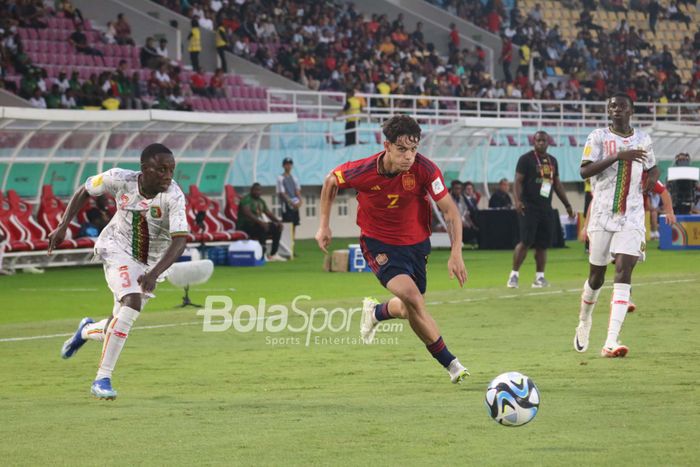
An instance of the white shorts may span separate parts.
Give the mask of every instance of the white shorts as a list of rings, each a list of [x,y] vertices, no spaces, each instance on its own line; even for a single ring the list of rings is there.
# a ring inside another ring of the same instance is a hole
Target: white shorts
[[[622,254],[639,257],[639,261],[644,261],[645,257],[645,232],[640,230],[626,230],[613,232],[601,230],[597,231],[588,232],[589,244],[589,260],[590,264],[598,266],[605,266],[611,262],[617,254]]]
[[[136,261],[128,255],[120,253],[108,253],[102,250],[99,255],[102,259],[105,276],[107,283],[115,298],[115,302],[119,302],[125,296],[131,294],[138,294],[145,298],[152,298],[156,296],[151,293],[143,294],[139,283],[138,278],[148,272],[147,266]]]

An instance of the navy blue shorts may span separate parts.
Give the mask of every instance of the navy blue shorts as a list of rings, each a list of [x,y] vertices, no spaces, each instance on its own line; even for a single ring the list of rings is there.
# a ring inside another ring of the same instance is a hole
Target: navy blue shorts
[[[428,257],[431,251],[430,239],[414,245],[390,245],[369,237],[361,237],[360,242],[363,255],[369,266],[384,287],[394,277],[401,274],[408,274],[416,284],[421,294],[425,294],[427,283],[426,273]]]

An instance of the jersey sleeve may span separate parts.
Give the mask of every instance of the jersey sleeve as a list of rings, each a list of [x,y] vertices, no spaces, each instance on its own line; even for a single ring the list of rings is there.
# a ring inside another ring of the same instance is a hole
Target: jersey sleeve
[[[346,176],[346,172],[350,167],[351,162],[347,162],[333,169],[332,173],[335,177],[340,189],[351,188],[354,186],[350,182]]]
[[[581,165],[591,162],[595,162],[602,159],[604,154],[602,141],[600,132],[596,130],[591,133],[588,137],[586,142],[584,146],[582,158]]]
[[[643,148],[646,152],[647,156],[643,163],[644,165],[644,171],[649,170],[655,166],[656,166],[656,160],[652,142],[651,137],[647,134],[644,140]]]
[[[661,182],[657,180],[657,181],[652,190],[654,193],[659,194],[663,193],[666,189],[665,185]]]
[[[186,235],[189,233],[189,228],[186,216],[185,197],[181,189],[177,188],[169,199],[168,203],[169,205],[169,230],[171,237]]]
[[[125,183],[125,172],[121,169],[115,168],[88,178],[84,185],[88,193],[92,196],[100,196],[104,194],[108,194],[115,196],[120,187]]]
[[[438,201],[443,198],[448,194],[442,172],[433,162],[428,160],[429,164],[423,168],[424,177],[424,185],[426,190],[434,201]]]

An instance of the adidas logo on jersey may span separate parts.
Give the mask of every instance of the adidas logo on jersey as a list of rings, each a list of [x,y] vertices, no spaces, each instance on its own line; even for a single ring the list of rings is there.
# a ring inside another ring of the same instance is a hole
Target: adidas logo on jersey
[[[381,189],[382,188],[378,185],[376,185],[370,188],[372,189],[370,190],[375,191],[380,191]]]

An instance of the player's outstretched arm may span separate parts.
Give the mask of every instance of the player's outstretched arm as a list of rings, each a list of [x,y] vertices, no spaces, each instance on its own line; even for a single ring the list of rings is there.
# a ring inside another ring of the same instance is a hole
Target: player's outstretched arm
[[[660,194],[664,209],[664,213],[666,216],[666,223],[669,225],[676,223],[676,217],[673,208],[673,204],[672,199],[668,191],[669,190],[664,189]]]
[[[317,232],[315,238],[320,248],[324,253],[328,253],[327,248],[331,243],[332,233],[329,225],[330,221],[330,213],[332,205],[338,191],[338,182],[334,173],[329,173],[325,178],[320,198],[320,224]]]
[[[51,255],[53,250],[64,241],[66,232],[70,224],[73,219],[90,196],[85,187],[81,186],[71,199],[67,208],[63,215],[60,223],[48,236],[49,244],[47,252],[47,255]]]
[[[155,288],[157,278],[175,262],[182,254],[186,246],[187,239],[186,234],[174,236],[169,246],[166,250],[163,255],[153,268],[144,275],[138,278],[138,282],[141,286],[143,292],[146,293],[152,292]]]
[[[451,253],[448,262],[448,269],[450,274],[450,278],[456,277],[461,288],[467,279],[467,273],[462,256],[462,224],[459,211],[451,196],[445,196],[436,202],[443,215],[451,243]]]

